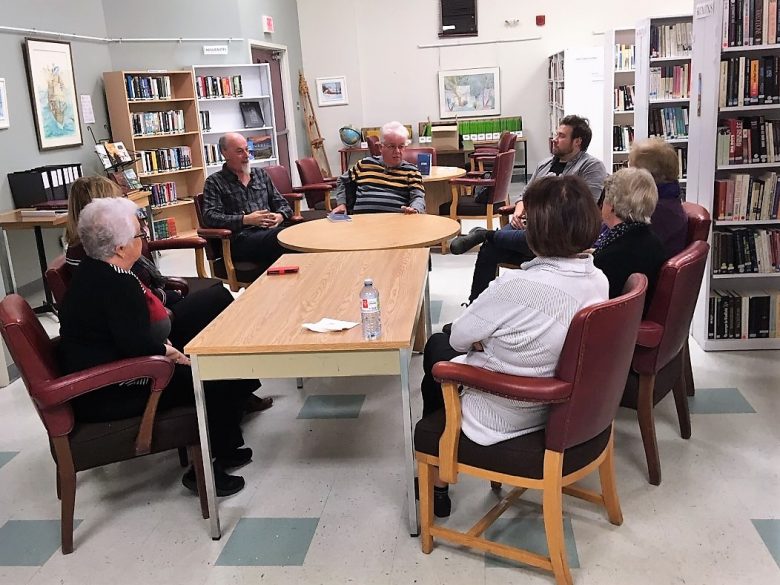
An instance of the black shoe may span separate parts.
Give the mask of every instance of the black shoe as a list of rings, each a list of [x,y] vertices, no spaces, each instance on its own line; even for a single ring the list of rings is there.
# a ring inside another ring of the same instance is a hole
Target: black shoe
[[[442,328],[442,333],[449,335],[451,334],[452,323],[446,323]]]
[[[247,400],[245,408],[245,413],[250,413],[261,412],[270,408],[273,404],[273,397],[260,397],[252,393]]]
[[[243,448],[238,448],[226,455],[216,457],[216,462],[224,469],[238,468],[249,463],[252,459],[253,452],[251,448],[245,447]]]
[[[466,235],[459,235],[450,242],[450,250],[452,254],[457,255],[463,254],[472,248],[486,241],[488,230],[481,227],[475,227]]]
[[[229,475],[216,463],[213,468],[215,481],[216,493],[217,497],[225,497],[233,495],[241,491],[245,485],[245,480],[240,476]],[[189,490],[197,495],[198,491],[194,468],[190,466],[190,469],[186,472],[182,478],[182,484]]]
[[[434,486],[434,500],[433,504],[434,511],[434,515],[439,518],[445,518],[450,516],[451,510],[451,500],[448,494],[448,487],[441,488]]]

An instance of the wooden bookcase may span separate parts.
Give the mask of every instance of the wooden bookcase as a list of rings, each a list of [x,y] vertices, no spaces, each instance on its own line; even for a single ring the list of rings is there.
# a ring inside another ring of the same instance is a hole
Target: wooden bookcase
[[[690,96],[694,83],[690,45],[692,45],[690,32],[693,20],[691,15],[683,15],[641,20],[637,25],[635,33],[636,48],[635,107],[634,120],[635,140],[645,139],[649,136],[650,118],[662,112],[680,108],[683,113],[687,113],[688,127],[690,124],[690,97],[656,97],[651,98],[651,76],[657,68],[689,66],[689,83],[686,92]],[[683,194],[687,190],[688,146],[690,133],[677,132],[662,137],[679,152],[681,161],[680,183],[683,187]],[[651,54],[651,46],[658,46],[652,40],[659,30],[664,31],[668,27],[680,27],[673,30],[679,31],[677,38],[669,35],[665,39],[673,41],[662,45],[666,50],[659,54]]]
[[[198,224],[192,197],[202,191],[204,181],[203,158],[203,149],[198,121],[198,113],[192,71],[106,71],[103,76],[113,141],[122,141],[130,152],[187,146],[191,152],[191,166],[185,169],[143,173],[140,161],[134,165],[141,182],[146,185],[162,182],[175,182],[178,201],[172,204],[152,206],[154,220],[174,217],[178,236],[194,235]],[[142,135],[133,134],[132,114],[151,112],[166,112],[170,110],[183,110],[184,131]],[[168,78],[170,82],[170,95],[165,97],[131,99],[128,95],[126,80],[127,75],[155,78]]]
[[[251,159],[250,165],[259,165],[278,164],[277,143],[275,128],[274,107],[270,78],[270,68],[267,63],[251,64],[208,66],[193,66],[193,75],[197,84],[199,77],[230,79],[241,76],[241,89],[240,94],[230,85],[228,95],[208,97],[204,94],[197,98],[199,117],[198,121],[204,147],[218,153],[218,140],[224,134],[230,132],[239,132],[250,140],[253,135],[265,138],[270,145],[270,156],[261,155]],[[240,104],[251,102],[258,104],[262,115],[262,123],[245,125]],[[221,169],[223,162],[218,160],[210,163],[204,151],[204,177]],[[204,112],[208,112],[209,126],[204,127]]]
[[[763,116],[767,121],[780,119],[780,99],[773,104],[764,104],[723,107],[721,99],[721,61],[743,57],[749,59],[780,55],[780,45],[776,41],[759,45],[729,46],[729,1],[718,0],[714,4],[712,13],[703,15],[693,21],[693,31],[696,41],[693,51],[693,68],[695,77],[690,130],[689,185],[689,199],[707,208],[713,217],[713,235],[710,239],[711,244],[715,241],[717,233],[732,228],[745,228],[751,230],[780,228],[780,220],[755,220],[723,221],[719,219],[714,181],[728,179],[735,173],[748,175],[754,179],[770,172],[780,173],[780,156],[773,162],[750,164],[723,164],[717,157],[719,128],[729,126],[729,121],[750,117]],[[771,323],[769,328],[777,337],[737,339],[730,338],[710,339],[708,332],[718,315],[710,312],[710,299],[714,291],[724,291],[733,295],[747,297],[749,292],[761,291],[773,295],[780,294],[780,272],[761,273],[713,274],[714,257],[711,253],[698,300],[692,326],[692,333],[697,342],[706,350],[780,349],[780,334]],[[776,318],[776,307],[769,311],[771,317]],[[729,86],[729,78],[726,74],[725,92]]]
[[[634,29],[616,29],[605,32],[604,55],[604,123],[603,128],[604,156],[603,160],[607,169],[613,172],[626,165],[634,130],[634,105],[623,100],[623,108],[616,101],[616,92],[623,92],[622,88],[635,86],[636,57]],[[628,129],[629,140],[622,139],[623,144],[616,144],[615,129],[619,127]]]

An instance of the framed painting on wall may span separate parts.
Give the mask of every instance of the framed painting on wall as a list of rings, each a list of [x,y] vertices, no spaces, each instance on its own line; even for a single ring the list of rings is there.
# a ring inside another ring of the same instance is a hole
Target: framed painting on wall
[[[500,98],[499,67],[489,68],[468,69],[444,71],[439,72],[440,118],[444,119],[457,117],[488,116],[500,115]]]
[[[316,78],[317,97],[319,106],[345,105],[348,104],[348,100],[346,84],[346,80],[344,76],[336,77]]]
[[[27,38],[25,42],[25,58],[33,112],[40,150],[78,146],[83,143],[81,131],[70,43],[58,41],[45,41]]]
[[[9,127],[10,123],[9,119],[8,106],[7,94],[6,87],[6,83],[4,78],[0,78],[0,129],[4,129]]]

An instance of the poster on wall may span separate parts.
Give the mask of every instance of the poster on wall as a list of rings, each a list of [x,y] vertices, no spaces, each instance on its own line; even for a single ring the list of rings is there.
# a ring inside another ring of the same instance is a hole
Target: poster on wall
[[[491,116],[500,115],[500,99],[499,68],[486,68],[439,71],[440,118],[444,119],[449,118],[470,116]]]
[[[27,38],[25,44],[25,55],[30,93],[38,141],[40,151],[82,145],[82,138],[70,43],[58,41],[44,41]]]
[[[8,103],[7,98],[6,83],[4,78],[0,78],[0,129],[8,128],[10,124],[8,110]]]
[[[318,106],[347,105],[348,101],[346,84],[346,80],[344,76],[336,77],[316,78],[316,83],[318,102]]]

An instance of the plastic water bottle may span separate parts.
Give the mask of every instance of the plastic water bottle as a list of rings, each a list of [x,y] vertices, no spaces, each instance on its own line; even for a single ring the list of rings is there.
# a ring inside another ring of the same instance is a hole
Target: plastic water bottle
[[[364,286],[360,293],[361,318],[363,337],[367,340],[374,340],[379,338],[381,334],[381,322],[379,296],[379,291],[374,287],[372,278],[368,278],[364,280]]]

